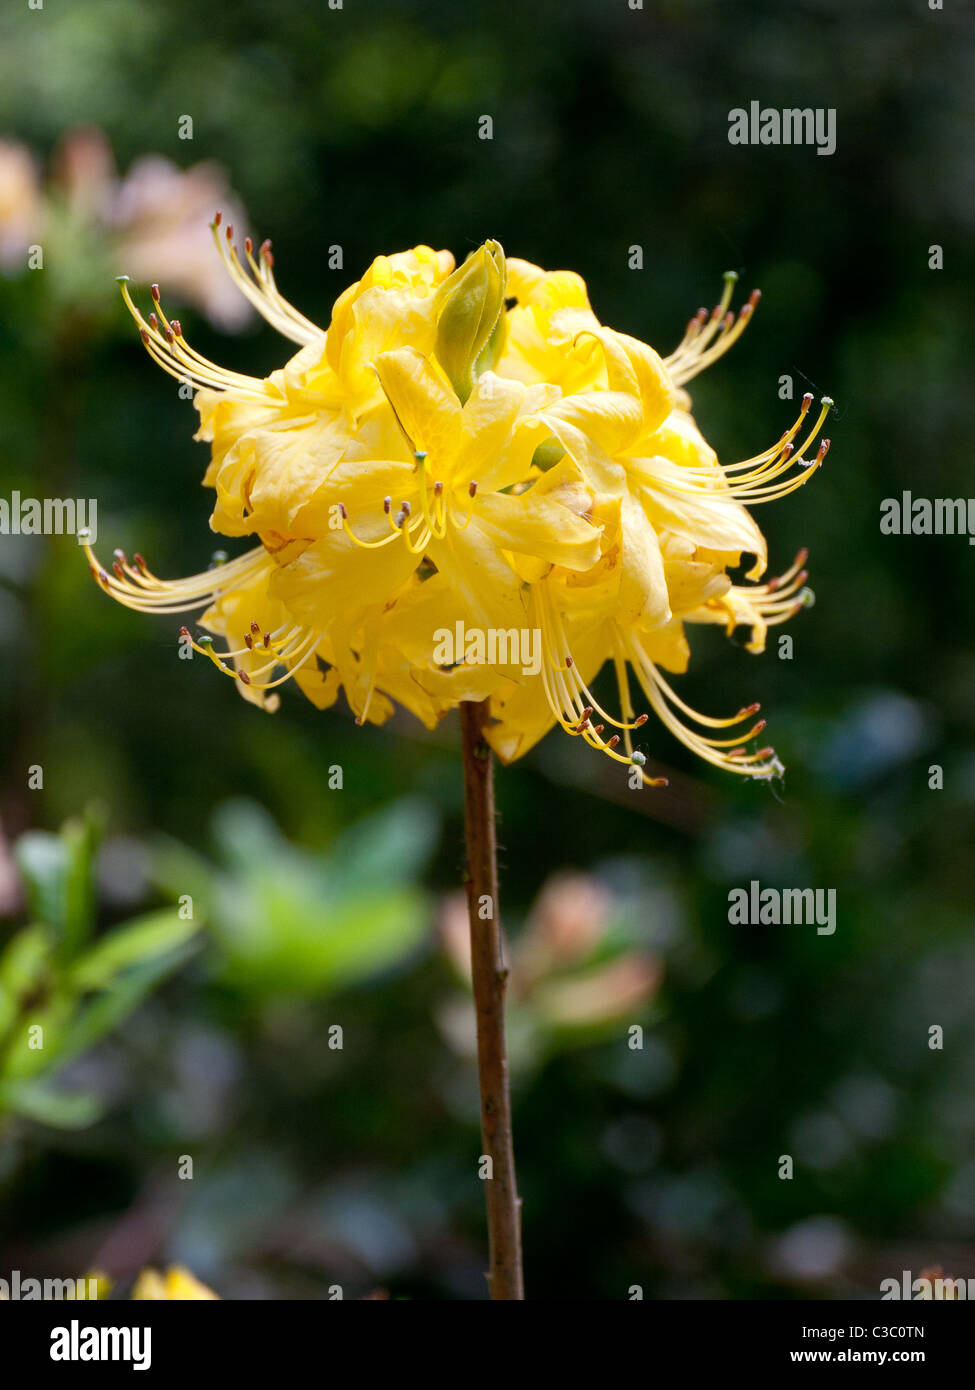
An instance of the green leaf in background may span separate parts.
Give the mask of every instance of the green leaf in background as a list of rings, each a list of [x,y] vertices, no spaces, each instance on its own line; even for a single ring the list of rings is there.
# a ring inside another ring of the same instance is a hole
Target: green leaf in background
[[[95,1122],[104,1111],[98,1096],[85,1092],[59,1092],[42,1083],[31,1081],[18,1081],[0,1084],[0,1112],[11,1112],[53,1128],[68,1129],[83,1128]]]
[[[269,813],[260,805],[244,798],[233,798],[220,805],[213,815],[213,837],[220,857],[231,871],[246,876],[259,864],[283,856],[294,856],[296,861],[302,857],[284,838]]]
[[[182,919],[174,909],[153,913],[117,928],[103,936],[73,967],[70,978],[77,989],[88,990],[103,988],[110,984],[120,972],[138,963],[145,963],[182,945],[199,929],[199,921]]]
[[[16,842],[14,853],[24,879],[32,915],[56,929],[60,950],[66,960],[72,959],[88,940],[94,925],[95,905],[95,873],[97,852],[103,829],[102,815],[90,808],[82,818],[68,821],[57,835],[47,832],[28,832]]]
[[[149,879],[159,891],[177,898],[188,895],[192,898],[195,914],[205,920],[211,916],[216,888],[214,869],[204,856],[177,840],[166,836],[159,836],[153,845],[148,866]]]
[[[438,819],[429,802],[415,798],[401,798],[390,805],[358,822],[343,833],[330,852],[329,863],[337,887],[346,892],[372,892],[377,882],[389,886],[415,881],[423,870],[434,847],[439,831]]]
[[[75,1013],[59,1039],[57,1058],[58,1065],[62,1065],[104,1037],[121,1023],[151,991],[189,959],[196,949],[196,942],[188,941],[181,946],[157,958],[142,962],[121,974]]]
[[[396,889],[329,902],[306,892],[296,880],[268,873],[261,883],[243,895],[230,886],[214,919],[214,930],[224,950],[223,976],[230,982],[255,994],[324,995],[395,965],[419,944],[428,926],[429,914],[423,895],[414,889]]]
[[[54,985],[39,999],[26,1007],[22,1004],[18,1014],[16,1025],[4,1046],[0,1072],[5,1080],[27,1078],[50,1072],[60,1063],[63,1039],[76,1009],[77,999],[73,992]]]
[[[429,927],[430,915],[424,894],[414,886],[434,846],[439,829],[437,815],[427,803],[405,797],[351,827],[324,850],[308,850],[289,844],[265,809],[242,798],[225,802],[214,816],[214,836],[225,870],[209,868],[193,851],[168,840],[158,846],[151,872],[158,883],[175,896],[188,892],[206,904],[213,933],[222,950],[217,974],[237,988],[262,997],[323,995],[393,967],[417,947]]]
[[[62,1094],[49,1088],[48,1081],[59,1068],[118,1026],[156,985],[176,970],[197,947],[192,938],[200,929],[203,914],[197,909],[194,919],[186,920],[173,907],[152,913],[112,929],[87,949],[95,918],[95,859],[101,828],[97,815],[68,822],[58,835],[30,831],[13,848],[25,880],[31,908],[44,919],[16,933],[0,956],[0,1113],[11,1112],[65,1128],[87,1124],[99,1114],[94,1098]]]
[[[0,956],[0,1042],[14,1024],[23,1000],[40,986],[45,976],[52,946],[50,931],[41,924],[33,924],[16,934]]]
[[[31,831],[21,836],[14,846],[14,856],[23,877],[29,906],[33,915],[44,922],[56,924],[63,919],[63,900],[65,857],[63,843],[57,834],[44,831]]]
[[[61,925],[67,959],[72,959],[88,940],[94,927],[96,908],[96,876],[98,848],[104,831],[104,818],[102,813],[89,808],[81,820],[70,820],[62,827],[61,834],[65,855],[63,900],[64,904],[64,916]]]

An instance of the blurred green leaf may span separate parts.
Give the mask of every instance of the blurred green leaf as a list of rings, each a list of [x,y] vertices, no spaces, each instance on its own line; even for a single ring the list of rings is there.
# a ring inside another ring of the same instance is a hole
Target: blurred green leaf
[[[231,870],[246,874],[275,859],[293,852],[291,846],[284,840],[269,813],[255,802],[242,798],[233,798],[219,806],[213,817],[213,835],[221,858]]]
[[[95,902],[95,872],[97,852],[103,828],[100,813],[89,809],[82,818],[67,821],[59,834],[39,831],[28,832],[17,841],[13,851],[26,883],[28,902],[33,916],[55,928],[64,958],[70,960],[89,938],[94,924]]]
[[[12,1112],[54,1128],[71,1129],[86,1127],[99,1119],[104,1109],[98,1097],[88,1092],[59,1092],[42,1083],[28,1081],[0,1084],[0,1111]]]
[[[265,809],[241,798],[225,802],[214,815],[214,838],[225,869],[211,869],[195,852],[170,840],[159,844],[154,855],[153,875],[172,895],[188,892],[205,903],[223,957],[217,973],[240,989],[267,997],[278,994],[313,995],[331,991],[389,968],[415,948],[426,931],[430,916],[423,894],[412,886],[425,866],[438,834],[438,817],[427,803],[406,797],[352,826],[322,852],[295,847],[287,842]]]
[[[75,992],[56,987],[27,1009],[20,1011],[17,1025],[4,1049],[2,1072],[5,1079],[24,1078],[51,1071],[60,1064],[64,1037],[74,1015],[77,1001]]]
[[[0,958],[0,1040],[15,1021],[23,999],[37,988],[44,976],[51,949],[50,932],[41,924],[35,924],[20,931],[8,944]]]
[[[389,887],[415,880],[424,868],[435,843],[439,828],[437,818],[429,803],[416,798],[402,798],[354,825],[343,833],[331,851],[330,860],[337,887],[343,892],[372,891],[378,882]]]
[[[114,979],[110,985],[85,1004],[75,1013],[59,1039],[56,1064],[63,1064],[100,1040],[125,1020],[151,991],[189,959],[196,949],[196,943],[191,941],[160,957],[137,965]]]
[[[195,912],[205,919],[210,916],[216,887],[214,867],[201,855],[179,841],[167,836],[159,836],[152,845],[148,869],[150,879],[157,888],[175,898],[188,894],[193,900]]]
[[[28,902],[32,914],[43,921],[56,926],[63,918],[63,899],[66,856],[63,843],[58,835],[50,832],[32,831],[20,837],[14,847],[14,856],[24,878]]]
[[[94,926],[96,906],[96,892],[95,879],[98,849],[104,829],[104,819],[100,812],[89,809],[81,819],[68,821],[62,828],[61,837],[65,852],[63,900],[63,919],[60,924],[63,934],[66,958],[71,959],[81,949],[90,936]]]
[[[201,926],[198,920],[182,920],[174,909],[154,913],[117,928],[103,937],[75,964],[70,977],[73,984],[81,990],[99,989],[109,985],[122,970],[163,954],[186,942]]]
[[[422,894],[408,889],[395,889],[328,905],[301,891],[295,882],[270,877],[242,898],[230,888],[213,925],[226,954],[222,975],[239,986],[264,996],[285,993],[309,995],[326,993],[378,973],[399,961],[421,941],[430,917]]]

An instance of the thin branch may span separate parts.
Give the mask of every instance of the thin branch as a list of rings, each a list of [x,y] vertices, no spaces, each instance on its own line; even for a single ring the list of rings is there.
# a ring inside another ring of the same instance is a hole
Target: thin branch
[[[472,976],[476,1018],[483,1154],[490,1159],[491,1176],[485,1180],[490,1262],[488,1281],[491,1300],[524,1300],[521,1242],[521,1205],[517,1190],[512,1137],[511,1110],[504,1013],[507,972],[503,964],[500,918],[499,914],[492,755],[482,735],[489,711],[486,703],[463,702],[460,707],[465,790],[465,829],[468,873],[467,890],[471,942]]]

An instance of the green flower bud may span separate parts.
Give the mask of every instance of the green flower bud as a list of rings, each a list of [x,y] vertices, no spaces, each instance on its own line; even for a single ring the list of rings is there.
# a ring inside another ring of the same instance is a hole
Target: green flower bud
[[[546,471],[557,464],[565,455],[565,449],[557,439],[551,437],[536,447],[532,459],[532,466],[542,471]]]
[[[438,296],[440,303],[437,320],[436,355],[462,403],[471,393],[476,376],[488,365],[488,360],[479,363],[479,358],[494,360],[498,341],[496,330],[503,317],[505,285],[505,260],[503,250],[496,241],[488,241],[468,258],[441,286]]]

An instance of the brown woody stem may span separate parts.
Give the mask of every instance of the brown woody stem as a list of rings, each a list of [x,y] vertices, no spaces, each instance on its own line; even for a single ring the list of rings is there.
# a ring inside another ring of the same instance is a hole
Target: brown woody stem
[[[524,1300],[521,1242],[521,1204],[518,1196],[514,1161],[504,1012],[507,972],[503,964],[501,927],[499,914],[492,754],[482,734],[489,713],[486,703],[462,702],[460,706],[465,793],[465,832],[467,855],[467,890],[471,944],[472,977],[476,1019],[483,1155],[490,1159],[490,1176],[485,1179],[490,1269],[487,1275],[491,1300]]]

